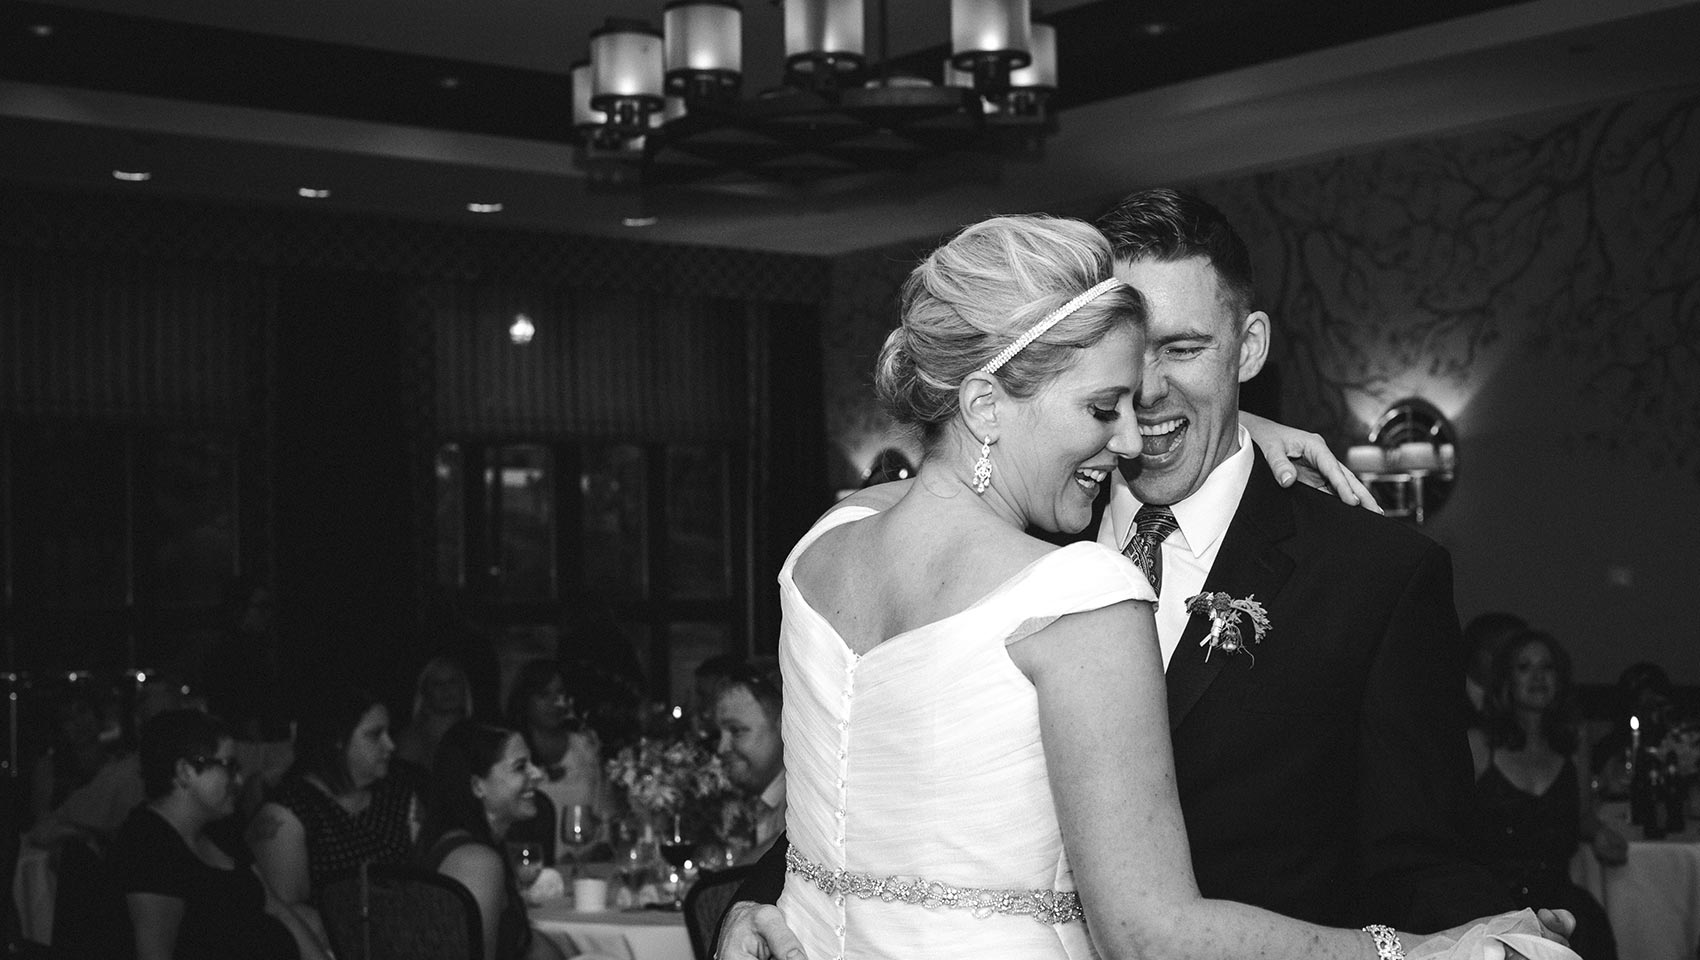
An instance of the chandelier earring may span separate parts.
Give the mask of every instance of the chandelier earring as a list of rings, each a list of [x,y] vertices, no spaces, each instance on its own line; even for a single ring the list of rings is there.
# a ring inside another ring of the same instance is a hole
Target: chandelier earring
[[[971,486],[975,493],[983,495],[990,484],[992,469],[990,457],[991,440],[989,436],[982,440],[979,456],[974,465]]]

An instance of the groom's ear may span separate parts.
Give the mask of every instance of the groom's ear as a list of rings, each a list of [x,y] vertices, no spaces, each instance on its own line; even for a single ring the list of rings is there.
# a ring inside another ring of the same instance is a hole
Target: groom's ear
[[[1271,336],[1270,319],[1266,312],[1254,311],[1245,317],[1240,334],[1240,347],[1238,379],[1242,384],[1254,377],[1261,369],[1268,357]]]
[[[959,388],[959,404],[966,423],[977,439],[995,438],[997,428],[998,402],[1004,393],[992,374],[976,371],[967,376]]]

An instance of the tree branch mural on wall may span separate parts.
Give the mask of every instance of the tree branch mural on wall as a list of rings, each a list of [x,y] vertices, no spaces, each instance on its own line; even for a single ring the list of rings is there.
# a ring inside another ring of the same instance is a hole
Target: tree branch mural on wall
[[[1379,410],[1416,386],[1466,397],[1504,360],[1537,358],[1572,369],[1579,396],[1593,415],[1570,425],[1570,440],[1636,455],[1657,469],[1686,469],[1700,479],[1700,95],[1690,94],[1618,103],[1514,133],[1477,134],[1417,143],[1219,184],[1203,190],[1243,227],[1258,262],[1262,289],[1277,324],[1289,415],[1345,439],[1361,434],[1364,408]]]

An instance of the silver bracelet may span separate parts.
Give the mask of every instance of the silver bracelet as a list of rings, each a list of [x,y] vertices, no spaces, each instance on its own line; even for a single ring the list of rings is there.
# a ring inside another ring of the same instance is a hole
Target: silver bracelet
[[[1370,934],[1376,947],[1379,960],[1405,960],[1405,953],[1401,942],[1396,933],[1391,927],[1380,924],[1372,924],[1362,928],[1363,931]]]

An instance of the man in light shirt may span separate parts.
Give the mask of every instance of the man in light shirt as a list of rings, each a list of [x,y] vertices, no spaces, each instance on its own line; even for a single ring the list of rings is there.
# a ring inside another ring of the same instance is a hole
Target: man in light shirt
[[[763,670],[758,665],[742,664],[728,670],[715,697],[713,715],[719,732],[718,753],[731,784],[753,799],[754,825],[754,847],[738,857],[738,864],[754,862],[772,846],[774,840],[785,828],[785,776],[780,722],[782,705],[781,687],[776,670]]]

